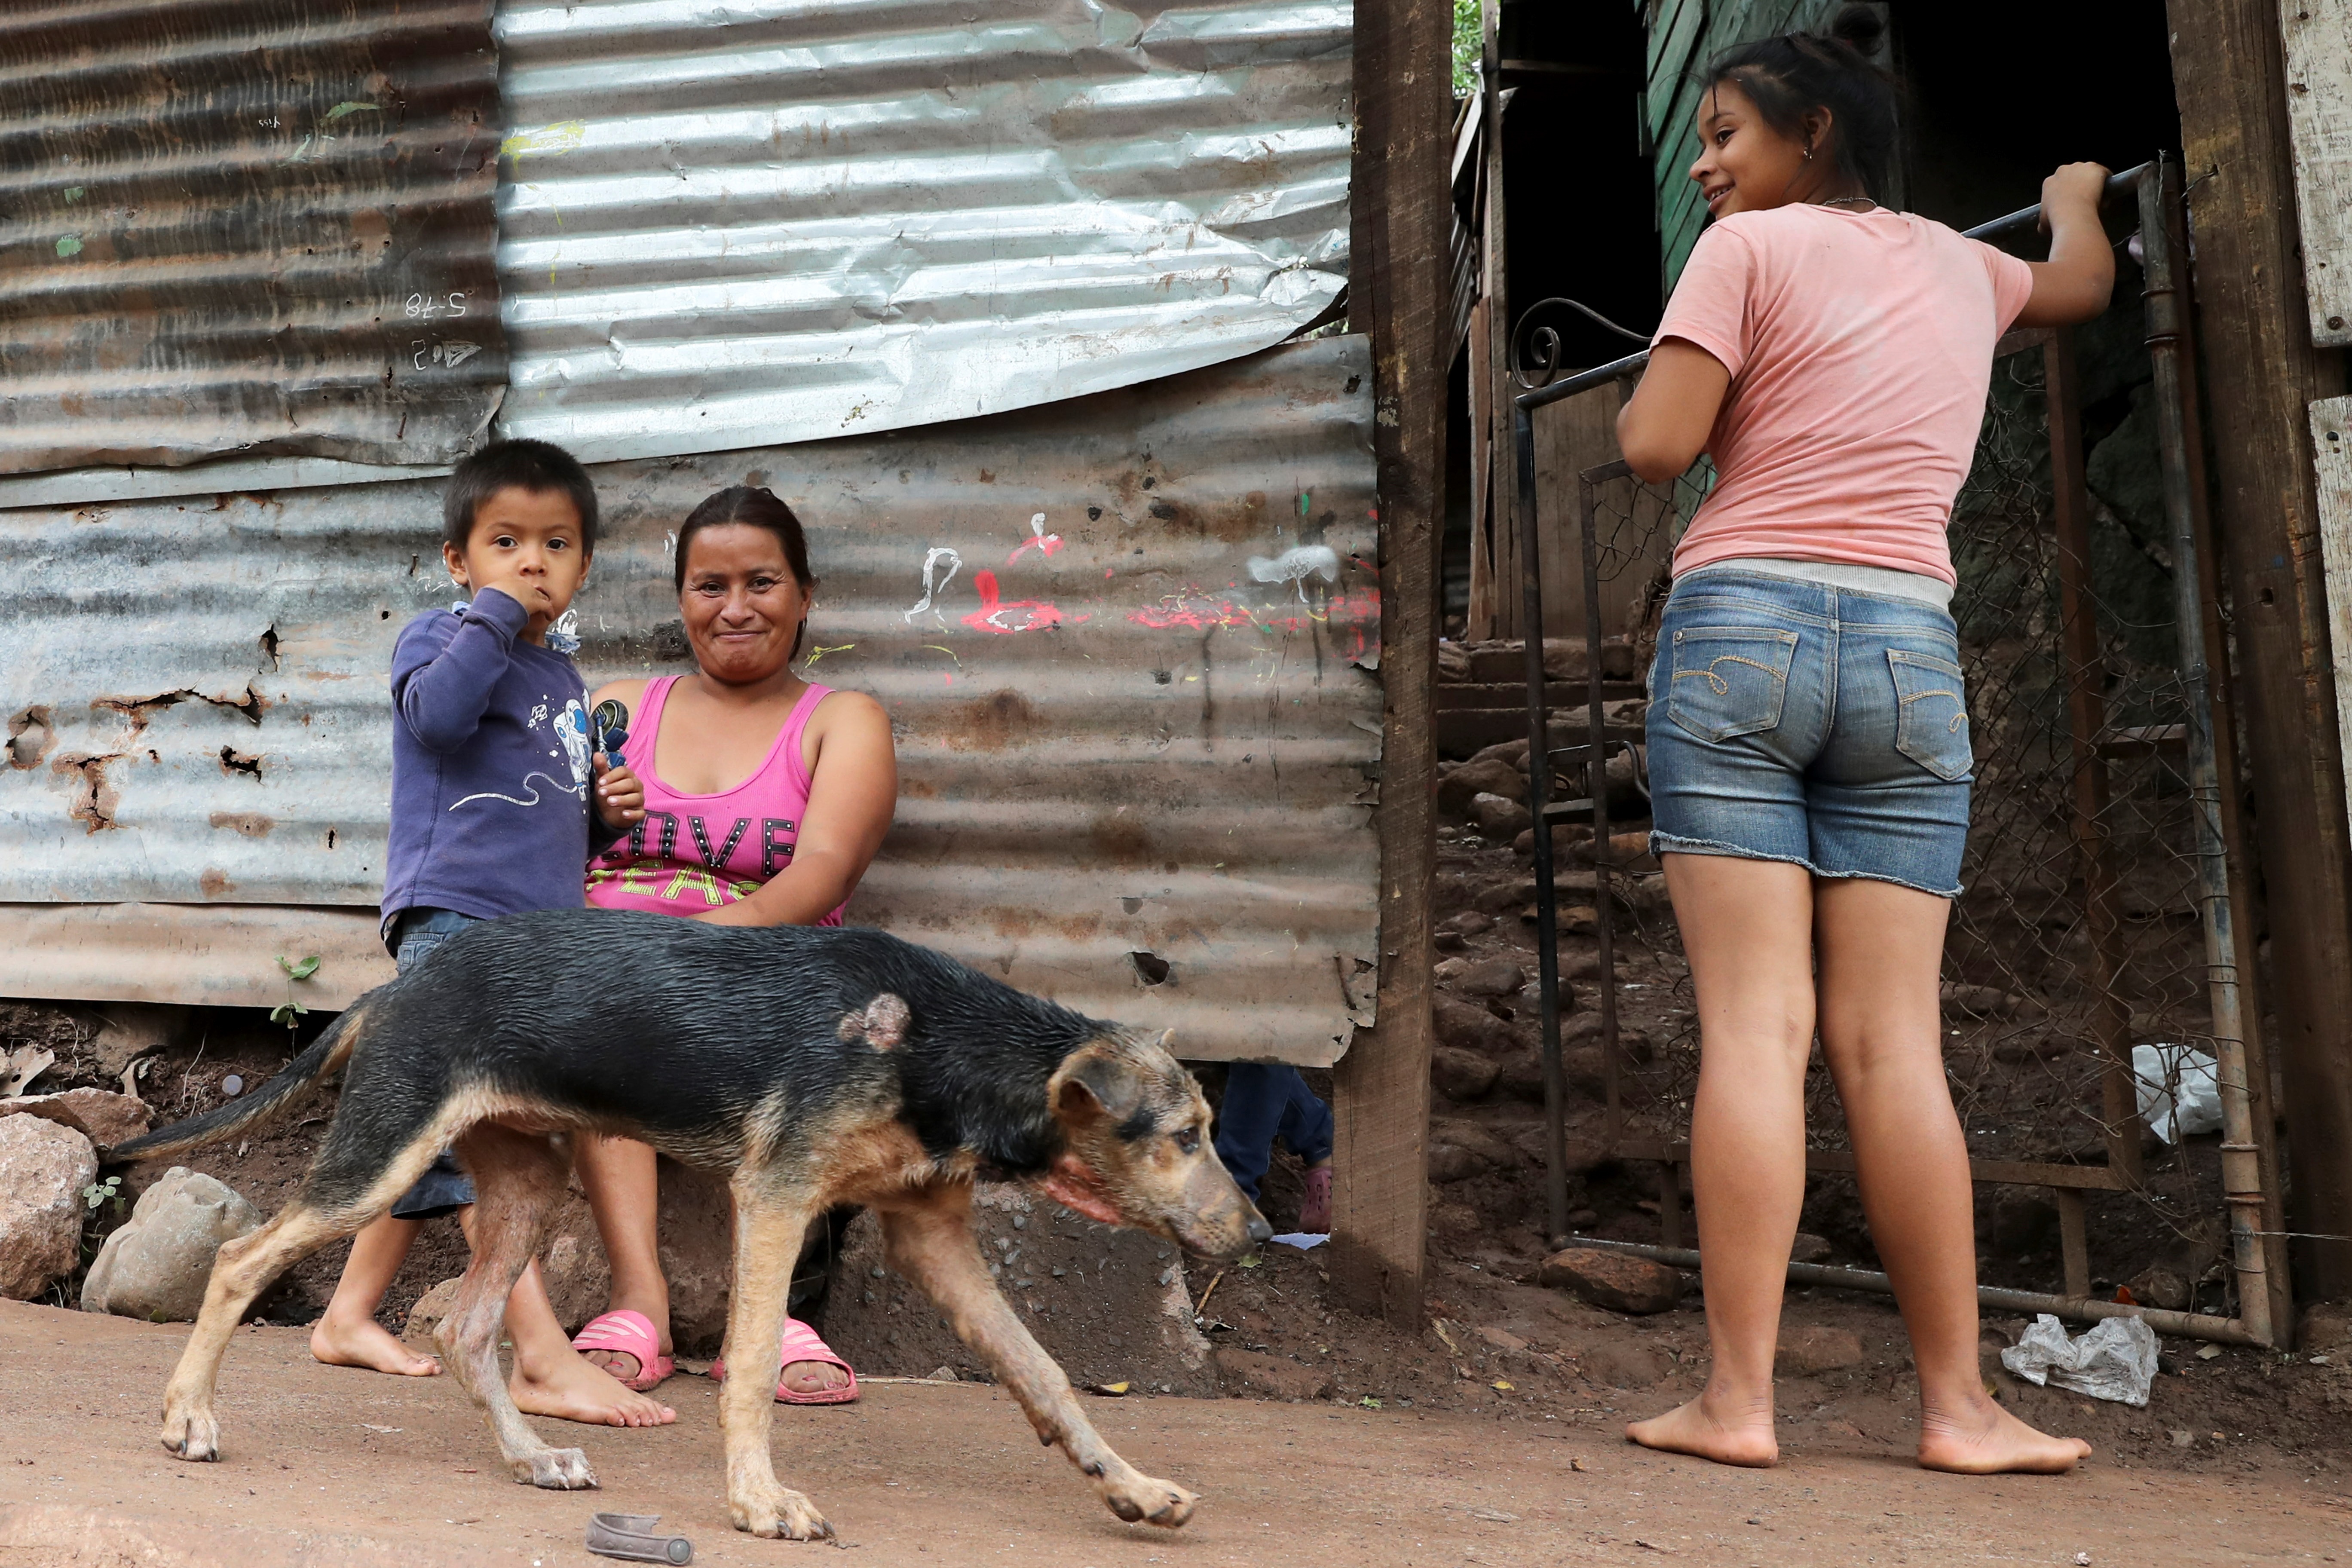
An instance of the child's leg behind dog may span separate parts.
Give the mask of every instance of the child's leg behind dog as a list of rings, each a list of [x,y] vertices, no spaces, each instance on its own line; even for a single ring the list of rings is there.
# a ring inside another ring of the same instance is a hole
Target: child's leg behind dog
[[[990,1278],[970,1228],[971,1187],[960,1184],[941,1189],[931,1202],[884,1210],[882,1216],[888,1264],[924,1290],[966,1344],[978,1352],[1019,1401],[1043,1442],[1059,1445],[1072,1463],[1091,1479],[1107,1506],[1122,1521],[1175,1528],[1190,1520],[1197,1498],[1181,1487],[1141,1474],[1116,1453],[1086,1418],[1061,1368],[1034,1340]]]
[[[468,1233],[474,1252],[450,1311],[435,1331],[444,1362],[488,1417],[503,1458],[517,1479],[545,1489],[574,1489],[597,1485],[583,1451],[549,1446],[526,1424],[500,1372],[498,1354],[509,1297],[531,1259],[564,1187],[571,1162],[564,1140],[481,1121],[465,1131],[457,1146],[478,1190]]]

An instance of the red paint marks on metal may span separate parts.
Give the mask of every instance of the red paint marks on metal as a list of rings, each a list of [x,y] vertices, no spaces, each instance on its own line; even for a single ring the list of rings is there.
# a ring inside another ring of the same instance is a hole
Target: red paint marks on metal
[[[1016,563],[1023,552],[1032,548],[1037,548],[1041,553],[1049,557],[1061,548],[1065,542],[1059,536],[1045,532],[1045,513],[1033,514],[1030,523],[1033,537],[1022,542],[1007,558],[1008,568]]]
[[[982,600],[980,610],[962,617],[965,624],[976,630],[1008,635],[1062,624],[1066,618],[1053,603],[1042,601],[1001,601],[998,581],[993,571],[982,569],[974,575],[974,584]],[[1009,624],[1009,617],[1020,616],[1019,624]]]

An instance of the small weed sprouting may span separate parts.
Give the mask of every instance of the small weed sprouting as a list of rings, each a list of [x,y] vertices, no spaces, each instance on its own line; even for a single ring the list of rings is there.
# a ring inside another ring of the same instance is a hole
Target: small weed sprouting
[[[279,954],[276,961],[288,978],[288,1000],[272,1010],[270,1019],[289,1028],[290,1037],[299,1030],[300,1018],[309,1009],[295,998],[294,983],[309,980],[317,972],[321,961],[319,955],[310,955],[297,961]]]
[[[121,1190],[121,1178],[119,1174],[106,1178],[103,1182],[93,1182],[85,1185],[81,1194],[88,1212],[94,1216],[100,1208],[111,1201],[118,1217],[121,1213],[127,1199]]]

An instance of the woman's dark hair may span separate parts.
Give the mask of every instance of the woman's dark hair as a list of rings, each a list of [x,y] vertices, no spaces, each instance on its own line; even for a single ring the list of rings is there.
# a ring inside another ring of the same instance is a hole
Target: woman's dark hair
[[[561,492],[572,501],[581,524],[583,551],[592,554],[596,542],[599,513],[594,486],[580,462],[562,447],[535,439],[495,441],[463,459],[454,470],[444,494],[444,541],[462,553],[467,547],[478,508],[501,490],[511,488],[537,493]]]
[[[816,581],[809,568],[806,543],[802,525],[789,506],[765,488],[738,486],[720,489],[698,504],[681,525],[676,540],[674,560],[674,587],[683,593],[690,542],[698,532],[707,528],[738,525],[765,529],[778,541],[790,570],[804,595],[814,590]],[[796,658],[806,631],[805,620],[796,632],[789,658]]]
[[[1829,144],[1839,173],[1858,183],[1873,200],[1883,200],[1892,188],[1896,152],[1897,83],[1892,74],[1871,60],[1884,37],[1885,23],[1874,8],[1859,4],[1847,5],[1832,22],[1827,37],[1799,31],[1736,46],[1717,56],[1706,67],[1706,83],[1732,82],[1753,102],[1765,122],[1785,137],[1802,139],[1804,115],[1818,107],[1829,110],[1832,121]]]
[[[779,542],[793,574],[804,593],[814,589],[816,581],[809,568],[806,543],[802,524],[789,506],[767,489],[738,486],[718,490],[698,505],[682,524],[677,536],[674,557],[674,588],[682,593],[686,576],[689,543],[696,534],[706,528],[734,525],[756,527],[769,531]]]

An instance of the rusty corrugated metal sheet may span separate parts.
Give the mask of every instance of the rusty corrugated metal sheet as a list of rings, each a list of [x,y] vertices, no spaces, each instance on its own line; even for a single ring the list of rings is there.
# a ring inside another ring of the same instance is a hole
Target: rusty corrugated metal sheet
[[[495,156],[499,132],[489,0],[18,0],[0,12],[0,474],[99,464],[186,465],[220,454],[292,454],[373,462],[432,463],[458,453],[487,425],[507,382],[495,268]]]
[[[807,520],[820,585],[810,674],[876,695],[893,713],[905,777],[897,828],[851,912],[1083,1009],[1175,1026],[1187,1054],[1329,1062],[1369,1011],[1378,942],[1376,803],[1381,714],[1370,355],[1360,337],[1306,341],[1216,368],[1076,402],[916,432],[599,468],[608,529],[579,609],[589,679],[677,668],[667,539],[697,500],[725,483],[769,483]],[[111,942],[138,998],[216,1000],[233,979],[262,997],[283,986],[268,952],[205,940],[202,910],[174,921],[154,905],[217,901],[266,944],[302,939],[253,906],[372,906],[380,889],[389,758],[386,668],[398,626],[452,594],[435,556],[438,485],[415,482],[0,513],[0,693],[11,733],[0,778],[0,994],[47,995]],[[144,910],[75,921],[23,905],[136,903]],[[73,957],[44,956],[70,928]]]
[[[918,426],[1068,398],[1211,364],[1282,340],[1332,301],[1347,272],[1352,8],[1347,0],[1151,0],[1110,9],[1086,0],[1007,0],[982,10],[898,0],[838,6],[779,0],[506,0],[497,18],[509,132],[499,260],[514,369],[499,427],[604,458],[719,450]]]

